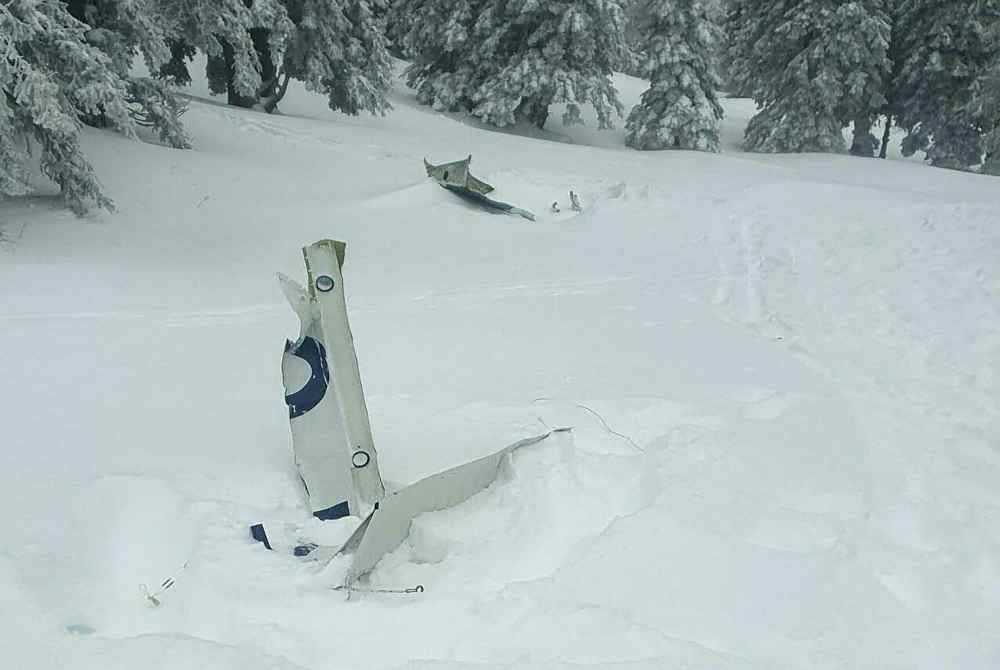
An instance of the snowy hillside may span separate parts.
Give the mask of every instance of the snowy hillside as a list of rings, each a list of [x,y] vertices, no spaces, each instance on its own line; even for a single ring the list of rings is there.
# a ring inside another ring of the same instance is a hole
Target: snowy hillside
[[[0,646],[10,670],[115,668],[505,670],[596,668],[627,670],[869,669],[994,670],[1000,666],[1000,203],[1000,179],[929,168],[915,161],[741,154],[736,147],[751,110],[745,101],[727,101],[723,155],[625,150],[619,131],[560,127],[533,137],[490,131],[420,106],[399,86],[390,116],[349,118],[326,111],[324,100],[294,89],[276,117],[195,100],[184,118],[196,147],[186,153],[88,130],[85,147],[120,212],[78,220],[46,196],[0,202],[0,372],[4,428],[0,436],[0,506],[5,533],[0,555]],[[573,425],[572,437],[517,452],[498,484],[458,508],[419,518],[407,542],[377,567],[370,586],[395,589],[424,584],[421,595],[360,594],[346,603],[335,573],[250,542],[246,526],[261,519],[331,541],[349,531],[344,522],[310,523],[292,457],[279,368],[281,346],[298,328],[273,275],[302,276],[300,247],[323,237],[345,240],[348,306],[384,476],[397,486],[554,426]],[[445,162],[471,155],[473,172],[496,186],[498,198],[536,212],[536,223],[475,210],[425,179],[421,158]],[[139,590],[173,576],[177,582],[153,609]],[[620,78],[626,109],[644,84]],[[570,189],[582,195],[584,213],[569,211]]]

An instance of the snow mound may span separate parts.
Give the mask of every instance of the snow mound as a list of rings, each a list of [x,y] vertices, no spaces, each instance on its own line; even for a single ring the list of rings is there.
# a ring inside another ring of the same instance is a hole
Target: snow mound
[[[575,446],[571,434],[557,434],[540,444],[514,452],[499,480],[486,491],[452,509],[423,515],[415,520],[407,543],[385,558],[370,579],[377,586],[418,583],[437,593],[451,594],[498,591],[512,583],[546,578],[577,556],[584,547],[619,517],[635,512],[639,506],[640,458],[581,452]]]

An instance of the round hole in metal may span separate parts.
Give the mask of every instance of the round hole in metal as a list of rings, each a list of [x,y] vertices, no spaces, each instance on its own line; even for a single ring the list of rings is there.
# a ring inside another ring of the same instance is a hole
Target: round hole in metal
[[[319,275],[315,281],[315,285],[318,290],[322,292],[327,292],[333,289],[335,283],[332,277],[325,275]]]
[[[352,453],[352,464],[357,468],[365,468],[370,462],[370,455],[366,452],[362,450]]]

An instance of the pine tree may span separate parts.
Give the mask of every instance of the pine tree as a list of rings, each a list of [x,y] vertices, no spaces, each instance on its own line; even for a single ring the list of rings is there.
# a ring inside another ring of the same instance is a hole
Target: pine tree
[[[891,65],[889,74],[884,84],[884,92],[885,102],[881,111],[883,118],[883,130],[878,157],[882,159],[886,158],[892,130],[898,121],[899,111],[899,96],[898,85],[903,59],[903,42],[905,38],[901,17],[901,5],[906,0],[885,0],[885,12],[890,25],[888,56]]]
[[[150,78],[135,77],[131,74],[133,62],[137,54],[142,56],[150,72],[157,73],[171,60],[171,49],[167,41],[171,39],[172,27],[159,0],[70,0],[64,3],[72,16],[88,26],[85,36],[88,43],[100,49],[108,56],[117,75],[128,83],[127,89],[133,115],[140,124],[154,128],[163,143],[178,148],[189,148],[189,141],[180,121],[184,106],[164,82]],[[101,126],[109,125],[103,114],[85,116],[83,120],[90,125]]]
[[[982,114],[985,119],[993,119],[988,121],[984,129],[983,148],[984,153],[982,167],[982,173],[1000,176],[1000,62],[991,67],[983,76],[978,86],[978,93],[974,100],[974,113]]]
[[[734,35],[735,71],[739,81],[746,84],[761,110],[748,123],[745,140],[747,150],[770,152],[842,151],[845,147],[842,130],[849,122],[859,122],[864,137],[868,135],[872,119],[885,105],[884,89],[889,67],[888,55],[889,24],[881,0],[762,0],[742,6],[745,24]],[[875,144],[872,137],[867,142],[871,150]]]
[[[865,0],[861,2],[849,3],[837,11],[831,30],[844,33],[848,37],[841,46],[834,48],[843,48],[849,53],[847,67],[855,66],[858,70],[848,75],[848,98],[845,102],[854,129],[849,153],[857,156],[874,157],[880,141],[871,131],[875,121],[886,109],[893,65],[891,57],[893,22],[892,5],[895,0]]]
[[[182,37],[176,36],[168,38],[167,42],[170,53],[170,59],[162,65],[156,74],[159,79],[175,86],[185,86],[190,84],[192,80],[187,65],[187,61],[192,60],[198,51]]]
[[[985,36],[988,41],[989,49],[993,55],[992,59],[974,83],[971,103],[970,116],[980,119],[984,135],[983,140],[984,157],[982,171],[987,174],[1000,176],[1000,2],[996,2],[989,6],[981,6],[982,16],[987,19]]]
[[[396,57],[413,61],[414,52],[405,41],[415,21],[413,14],[407,11],[407,7],[413,4],[413,0],[380,0],[380,5],[385,7],[375,11],[376,17],[380,16],[384,27],[384,33],[389,44],[390,53]]]
[[[215,93],[227,93],[230,104],[247,107],[259,105],[268,112],[273,111],[284,96],[290,79],[302,81],[308,90],[326,95],[331,109],[353,115],[366,111],[383,114],[391,108],[386,97],[391,81],[391,66],[380,21],[373,15],[368,0],[220,0],[183,0],[178,10],[185,40],[209,54],[208,73],[211,90]],[[226,30],[207,33],[202,26],[224,26]]]
[[[933,165],[964,170],[980,162],[984,150],[983,135],[989,130],[990,120],[980,112],[974,101],[977,80],[985,73],[994,54],[990,30],[997,20],[998,4],[995,0],[956,0],[944,3],[933,0],[903,0],[900,12],[903,38],[901,48],[903,60],[897,86],[899,123],[908,133],[903,143],[904,156],[923,150]]]
[[[647,0],[645,14],[646,20],[640,29],[646,59],[643,68],[651,83],[650,88],[642,95],[641,102],[632,109],[626,124],[626,144],[638,149],[692,149],[706,151],[719,151],[719,123],[724,113],[716,95],[721,84],[715,68],[714,55],[718,30],[701,0]]]
[[[383,114],[391,108],[385,96],[391,84],[391,68],[385,38],[366,0],[285,0],[293,27],[280,69],[281,83],[273,101],[264,105],[269,111],[283,95],[290,77],[302,81],[307,89],[327,95],[330,109],[355,116],[361,111]]]
[[[989,128],[983,138],[983,145],[984,153],[982,167],[982,173],[1000,176],[1000,71],[995,70],[983,81],[990,86],[991,93],[983,97],[980,102],[993,117],[994,121],[991,128]]]
[[[728,93],[732,97],[746,98],[753,97],[751,71],[752,46],[757,38],[757,34],[763,27],[762,22],[750,20],[751,3],[756,4],[756,0],[728,0],[725,6],[722,27],[726,37],[724,47],[720,53],[724,71],[724,78]]]
[[[627,74],[641,78],[647,76],[644,71],[644,65],[646,61],[646,55],[645,50],[646,38],[643,34],[643,28],[648,22],[647,8],[649,4],[646,0],[628,0],[624,3],[625,21],[625,33],[626,53],[621,69]]]
[[[210,90],[217,94],[226,93],[230,104],[248,107],[258,103],[261,97],[271,95],[277,85],[277,68],[275,62],[283,53],[293,26],[284,5],[278,0],[162,0],[165,14],[175,30],[175,37],[181,40],[181,58],[174,57],[169,62],[170,68],[184,72],[183,78],[190,79],[183,65],[183,54],[194,48],[208,55],[207,72]]]
[[[0,4],[0,195],[17,195],[29,192],[31,152],[37,151],[40,171],[59,186],[64,200],[73,211],[83,214],[91,202],[110,210],[114,204],[104,193],[91,166],[80,148],[80,117],[101,115],[109,125],[130,136],[134,136],[134,128],[128,109],[128,82],[123,79],[109,56],[87,41],[88,26],[75,19],[60,0],[8,0]]]
[[[590,103],[596,111],[600,127],[610,127],[612,113],[621,115],[622,109],[611,79],[612,67],[625,59],[624,14],[619,0],[473,0],[458,3],[447,0],[397,0],[393,14],[410,16],[411,24],[402,41],[415,58],[407,73],[407,81],[417,92],[418,100],[442,110],[464,110],[492,125],[507,126],[523,120],[543,128],[551,104],[567,103],[563,123],[581,122],[580,105]]]
[[[491,0],[396,0],[390,11],[390,24],[396,26],[397,42],[402,50],[411,57],[413,62],[406,72],[407,83],[416,91],[418,101],[440,111],[471,110],[473,94],[483,75],[483,70],[492,64],[479,60],[486,50],[479,47],[474,32],[477,18],[483,14]]]
[[[623,111],[611,79],[613,66],[625,58],[624,15],[619,0],[497,0],[476,24],[477,42],[486,54],[480,60],[482,78],[473,95],[472,114],[493,125],[504,126],[523,120],[541,128],[547,120],[549,107],[556,103],[566,103],[563,124],[581,123],[580,104],[589,103],[595,110],[600,128],[612,127],[612,114],[621,115]]]

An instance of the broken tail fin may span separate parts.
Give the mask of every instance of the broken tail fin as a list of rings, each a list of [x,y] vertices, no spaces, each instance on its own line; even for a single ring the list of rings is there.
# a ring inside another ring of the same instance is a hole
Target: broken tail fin
[[[287,342],[282,358],[282,371],[296,463],[306,488],[312,513],[320,519],[333,519],[348,515],[361,516],[386,494],[381,479],[353,341],[347,317],[341,269],[344,258],[345,244],[325,239],[303,249],[309,283],[306,288],[279,274],[282,289],[301,322],[298,340]]]

